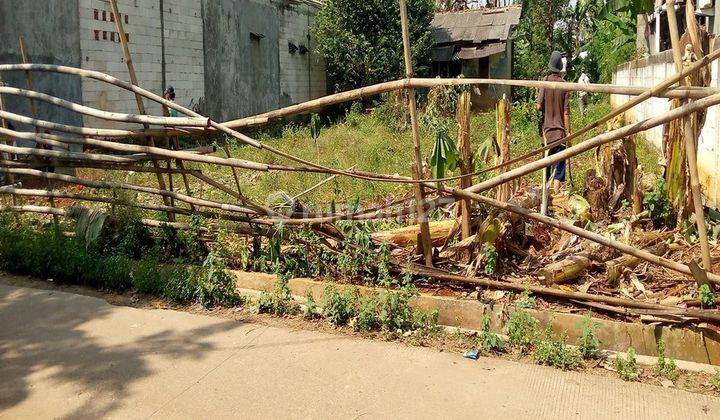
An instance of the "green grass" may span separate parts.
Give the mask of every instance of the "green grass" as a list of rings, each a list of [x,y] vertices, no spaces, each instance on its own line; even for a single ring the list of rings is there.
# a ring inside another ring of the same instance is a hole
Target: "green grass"
[[[351,115],[346,121],[323,127],[316,141],[312,139],[309,126],[289,124],[278,130],[256,133],[255,137],[267,144],[300,157],[332,168],[345,169],[355,165],[357,169],[376,173],[409,175],[413,157],[411,130],[399,130],[385,124],[376,115]],[[363,181],[340,177],[303,197],[303,202],[320,210],[327,210],[333,199],[341,209],[341,204],[359,200],[366,206],[383,202],[388,199],[411,195],[410,185]],[[327,175],[286,172],[263,173],[245,170],[237,170],[243,193],[264,204],[270,194],[281,190],[292,196],[309,188],[324,179]],[[511,132],[511,156],[515,157],[541,146],[541,140],[537,132],[537,117],[533,102],[512,107]],[[495,133],[495,111],[473,114],[471,125],[471,143],[474,152]],[[273,164],[295,164],[266,151],[236,144],[230,140],[232,157]],[[600,99],[591,105],[586,116],[581,116],[574,100],[572,106],[572,126],[575,131],[611,111],[608,100]],[[582,188],[586,171],[595,166],[595,151],[591,150],[572,159],[571,165],[576,188]],[[638,159],[645,171],[659,173],[658,152],[643,141],[637,141]],[[187,167],[202,169],[204,173],[234,189],[235,183],[230,168],[217,166],[186,163]],[[233,202],[231,197],[199,182],[191,177],[191,187],[196,196]],[[133,174],[128,176],[121,173],[116,173],[110,176],[117,181],[129,180],[147,185],[158,185],[154,174]],[[429,162],[435,134],[421,124],[421,148],[424,159]],[[176,189],[184,192],[182,178],[178,174],[172,179]],[[477,168],[495,165],[495,158],[492,154],[486,162],[476,162]],[[526,177],[529,182],[539,184],[541,176],[539,171]],[[586,139],[601,132],[596,129],[574,142]],[[453,126],[450,131],[455,138],[456,130]],[[217,156],[224,156],[224,152],[218,152]],[[449,175],[458,175],[457,170]]]

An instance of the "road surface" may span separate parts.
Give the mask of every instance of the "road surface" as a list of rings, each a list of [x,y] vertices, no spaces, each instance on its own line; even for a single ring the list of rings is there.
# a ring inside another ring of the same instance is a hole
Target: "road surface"
[[[615,378],[561,371],[550,368],[497,359],[466,360],[459,355],[389,343],[308,331],[295,331],[170,310],[144,309],[110,305],[102,299],[54,291],[11,286],[0,283],[0,418],[237,418],[511,418],[570,419],[591,418],[675,418],[679,419],[720,418],[720,399],[635,383],[625,383]]]

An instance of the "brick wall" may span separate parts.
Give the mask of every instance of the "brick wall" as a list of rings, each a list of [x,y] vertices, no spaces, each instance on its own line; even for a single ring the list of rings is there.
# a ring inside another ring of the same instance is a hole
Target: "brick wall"
[[[280,85],[280,105],[284,106],[309,100],[325,95],[326,91],[325,65],[323,59],[314,52],[314,45],[309,28],[313,21],[317,8],[309,5],[299,5],[279,9],[280,34],[279,39]],[[293,47],[288,44],[292,43]]]

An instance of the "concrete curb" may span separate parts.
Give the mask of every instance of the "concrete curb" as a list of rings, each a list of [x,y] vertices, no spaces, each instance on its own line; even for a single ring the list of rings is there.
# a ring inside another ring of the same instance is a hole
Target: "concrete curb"
[[[657,340],[662,337],[666,346],[666,356],[679,360],[688,362],[720,366],[720,336],[713,332],[696,328],[663,326],[647,324],[623,322],[593,318],[600,323],[599,337],[601,341],[601,349],[616,352],[624,352],[632,346],[639,356],[657,357]],[[500,304],[490,305],[474,300],[458,299],[421,294],[410,304],[416,309],[427,311],[438,310],[440,325],[470,330],[481,330],[483,315],[487,314],[491,321],[491,328],[494,332],[504,333],[505,323],[510,313],[517,310],[513,305]],[[550,326],[553,331],[567,334],[569,343],[575,343],[582,333],[578,326],[584,315],[524,309],[541,322],[542,327]],[[259,291],[272,291],[277,276],[263,273],[252,273],[233,271],[237,278],[237,288]],[[303,299],[310,290],[317,302],[321,300],[326,284],[314,279],[290,279],[288,283],[293,296]],[[358,286],[359,292],[364,295],[374,293],[380,289]],[[341,290],[350,286],[339,284],[335,284]],[[698,367],[687,366],[687,370],[697,370]],[[714,374],[712,369],[700,369]]]

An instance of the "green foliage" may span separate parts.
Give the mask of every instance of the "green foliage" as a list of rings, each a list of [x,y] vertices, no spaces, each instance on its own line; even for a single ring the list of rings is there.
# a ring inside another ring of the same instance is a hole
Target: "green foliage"
[[[514,302],[516,307],[526,309],[533,309],[537,307],[536,297],[528,290],[524,290]]]
[[[629,348],[627,352],[627,356],[624,360],[620,355],[617,356],[615,366],[617,371],[620,378],[626,381],[634,381],[638,379],[636,356],[635,348]]]
[[[318,307],[313,294],[311,290],[307,291],[305,307],[303,309],[303,314],[304,318],[309,319],[314,319],[319,317],[319,312]]]
[[[262,293],[258,300],[258,313],[268,313],[280,316],[291,315],[297,312],[297,307],[294,303],[288,283],[287,279],[280,275],[278,275],[272,293]],[[314,298],[311,304],[314,305]],[[312,299],[312,294],[309,295]]]
[[[676,364],[675,360],[671,358],[666,358],[665,353],[666,349],[665,345],[664,340],[658,338],[657,345],[658,357],[657,362],[654,368],[656,375],[661,375],[674,382],[679,377],[679,373]]]
[[[382,325],[379,315],[378,295],[371,295],[360,298],[358,314],[354,326],[356,330],[367,332],[379,329]]]
[[[311,116],[310,121],[310,130],[312,139],[315,141],[319,138],[322,125],[321,120],[319,115],[315,113],[314,112]]]
[[[704,308],[713,308],[716,304],[716,296],[711,289],[709,285],[703,283],[699,288],[699,295],[701,303]]]
[[[544,339],[538,342],[532,357],[538,364],[552,366],[564,370],[573,370],[580,366],[582,358],[580,352],[575,348],[571,347],[566,344],[567,337],[564,335],[555,335],[547,331]]]
[[[129,258],[138,259],[142,258],[154,245],[154,240],[149,228],[142,223],[142,216],[141,209],[134,205],[133,197],[123,196],[118,197],[119,202],[112,204],[103,225],[98,240],[99,248],[105,252],[117,252]]]
[[[496,249],[494,245],[490,243],[484,243],[482,250],[484,257],[485,264],[484,269],[485,274],[490,275],[494,274],[496,272],[498,259],[498,254]]]
[[[601,341],[598,336],[598,331],[601,325],[601,324],[593,319],[591,313],[587,313],[579,323],[578,327],[581,331],[581,335],[578,340],[578,349],[583,359],[589,359],[595,357],[600,348]]]
[[[185,263],[202,263],[209,252],[209,248],[201,239],[201,234],[205,226],[205,219],[195,215],[192,215],[189,222],[190,229],[187,231],[178,230],[163,222],[157,230],[156,240],[155,244],[156,250],[162,261],[168,262]]]
[[[197,295],[197,302],[206,307],[211,307],[219,305],[228,306],[233,306],[242,302],[242,300],[236,288],[235,278],[229,274],[225,263],[216,252],[210,252],[203,263],[202,267],[201,276],[198,280]]]
[[[490,330],[490,319],[488,315],[484,313],[482,321],[482,330],[480,338],[481,348],[487,352],[501,352],[505,350],[506,344],[504,340]]]
[[[672,227],[675,216],[668,194],[665,179],[660,176],[657,181],[654,189],[644,194],[643,201],[643,206],[649,213],[654,223],[658,227]]]
[[[716,392],[720,392],[720,370],[716,369],[716,373],[710,378],[710,383],[713,388]]]
[[[444,178],[446,171],[452,171],[456,169],[459,158],[459,152],[455,145],[454,141],[449,136],[447,129],[444,125],[439,124],[437,127],[435,145],[434,145],[430,163],[433,179]]]
[[[383,125],[389,129],[398,132],[406,131],[408,127],[407,116],[407,112],[400,100],[398,96],[391,93],[386,93],[381,96],[381,99],[377,106],[372,110],[372,117]]]
[[[527,352],[536,341],[538,335],[537,328],[539,321],[527,312],[522,310],[517,310],[511,314],[506,325],[508,338],[511,344],[519,348],[522,352]]]
[[[357,313],[357,306],[359,297],[357,288],[349,288],[343,293],[339,292],[334,285],[330,284],[325,289],[323,299],[323,312],[329,321],[334,325],[339,326],[347,324]]]
[[[588,47],[589,56],[592,61],[588,67],[595,70],[594,79],[601,83],[610,83],[612,79],[612,74],[618,66],[631,58],[636,53],[636,14],[620,11],[605,15],[604,19],[597,21],[597,29],[591,38]]]
[[[321,7],[311,28],[311,32],[316,44],[316,52],[324,57],[329,81],[336,93],[399,78],[405,74],[399,7],[397,0],[368,0],[360,2],[351,0],[327,0]],[[434,15],[434,2],[430,0],[409,0],[407,4],[410,28],[411,52],[416,76],[422,77],[429,72],[433,42],[430,24]]]

